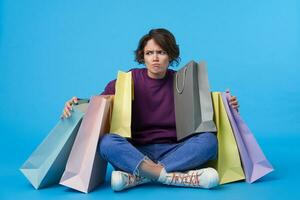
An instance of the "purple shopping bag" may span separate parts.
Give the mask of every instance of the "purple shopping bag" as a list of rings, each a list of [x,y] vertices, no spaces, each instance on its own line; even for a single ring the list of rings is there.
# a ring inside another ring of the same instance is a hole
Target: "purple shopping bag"
[[[252,183],[260,178],[273,171],[274,169],[265,156],[257,142],[253,134],[248,127],[239,114],[229,103],[230,93],[222,93],[222,97],[226,111],[232,127],[238,147],[242,162],[245,175],[246,175],[246,180],[248,183]]]

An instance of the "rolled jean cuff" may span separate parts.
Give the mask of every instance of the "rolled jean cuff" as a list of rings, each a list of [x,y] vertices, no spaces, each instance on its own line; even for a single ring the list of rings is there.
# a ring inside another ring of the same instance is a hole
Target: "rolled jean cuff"
[[[133,172],[133,175],[140,176],[139,167],[142,162],[146,160],[151,160],[146,156],[144,156],[138,163],[135,168]]]
[[[165,170],[167,172],[169,172],[166,168],[165,164],[159,161],[157,161],[157,164],[161,165]]]
[[[159,161],[157,161],[157,164],[161,165],[164,169],[165,168],[165,164]]]

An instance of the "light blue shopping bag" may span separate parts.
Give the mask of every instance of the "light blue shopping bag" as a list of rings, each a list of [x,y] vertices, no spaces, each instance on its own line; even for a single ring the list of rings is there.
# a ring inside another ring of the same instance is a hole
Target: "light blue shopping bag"
[[[68,157],[70,152],[79,128],[84,114],[86,109],[87,109],[88,103],[84,103],[73,107],[73,111],[71,117],[66,119],[61,119],[48,135],[36,149],[29,157],[25,162],[20,169],[21,171],[34,187],[36,189],[53,185],[58,183],[64,171]]]

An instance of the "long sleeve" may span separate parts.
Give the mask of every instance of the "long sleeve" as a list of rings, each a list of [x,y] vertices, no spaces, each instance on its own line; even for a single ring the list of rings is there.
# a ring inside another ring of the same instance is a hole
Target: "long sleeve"
[[[102,95],[114,95],[115,93],[115,87],[116,79],[111,81],[106,85],[106,86],[104,90],[101,94]]]

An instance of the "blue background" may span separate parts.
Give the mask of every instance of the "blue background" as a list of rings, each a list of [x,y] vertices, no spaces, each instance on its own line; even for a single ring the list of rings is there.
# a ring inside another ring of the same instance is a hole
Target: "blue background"
[[[233,0],[229,1],[219,0],[204,1],[174,0],[159,1],[117,0],[112,1],[96,0],[51,0],[46,1],[30,0],[0,0],[0,114],[1,132],[0,147],[1,164],[0,199],[30,198],[35,199],[73,199],[130,198],[141,197],[147,199],[171,198],[256,199],[280,199],[286,197],[300,198],[298,186],[299,174],[296,169],[299,165],[300,95],[299,85],[300,25],[300,2],[296,0]],[[180,46],[182,61],[176,69],[191,60],[207,60],[210,82],[212,91],[223,91],[228,88],[238,97],[241,107],[241,113],[253,132],[276,171],[251,185],[241,182],[224,185],[218,189],[210,191],[196,189],[170,188],[154,185],[140,187],[118,194],[112,192],[109,185],[109,173],[107,183],[94,192],[86,195],[59,186],[35,191],[18,170],[21,165],[57,122],[65,101],[73,96],[84,97],[100,94],[107,82],[115,78],[118,70],[127,70],[133,67],[143,67],[134,62],[133,52],[137,46],[138,40],[151,29],[160,27],[168,28],[175,35]]]

